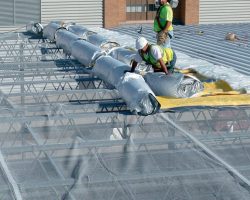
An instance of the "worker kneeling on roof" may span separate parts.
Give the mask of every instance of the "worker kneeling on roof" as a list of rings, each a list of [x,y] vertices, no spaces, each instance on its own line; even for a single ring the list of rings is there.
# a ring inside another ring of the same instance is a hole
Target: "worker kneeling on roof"
[[[154,72],[163,72],[167,74],[173,73],[175,64],[176,62],[176,56],[174,51],[170,48],[165,48],[158,45],[149,44],[147,40],[143,37],[139,37],[136,41],[136,47],[138,50],[134,60],[133,59],[132,65],[131,72],[134,72],[136,67],[139,62],[140,64],[143,60],[144,61],[148,64],[152,65]]]

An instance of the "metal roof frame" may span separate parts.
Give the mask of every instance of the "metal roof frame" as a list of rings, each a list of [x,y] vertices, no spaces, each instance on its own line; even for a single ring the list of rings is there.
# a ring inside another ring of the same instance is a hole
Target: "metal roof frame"
[[[0,83],[2,91],[0,95],[0,139],[1,152],[5,161],[1,163],[0,190],[6,199],[21,199],[38,198],[42,191],[44,197],[59,199],[78,199],[87,193],[93,193],[97,191],[107,199],[150,199],[154,198],[168,199],[179,187],[186,199],[212,199],[209,192],[196,193],[199,189],[204,190],[212,183],[215,195],[221,191],[226,198],[233,194],[226,190],[232,187],[232,180],[243,185],[242,181],[227,175],[231,173],[237,178],[237,171],[230,170],[217,160],[213,159],[194,141],[185,135],[182,129],[191,133],[196,139],[209,147],[223,157],[237,170],[248,175],[250,171],[250,162],[246,154],[242,154],[242,149],[249,151],[250,107],[208,108],[190,108],[171,110],[166,110],[151,116],[139,116],[130,112],[116,90],[110,88],[101,80],[91,75],[89,70],[70,57],[66,56],[54,44],[42,39],[29,39],[29,35],[13,36],[0,40]],[[230,153],[225,152],[230,149],[234,149],[234,154],[241,157],[241,163],[237,163]],[[110,140],[110,136],[115,132],[121,136],[119,140]],[[74,171],[66,168],[71,165],[75,165]],[[8,173],[15,178],[14,183]],[[40,191],[37,195],[34,191]],[[139,167],[144,164],[144,168]]]

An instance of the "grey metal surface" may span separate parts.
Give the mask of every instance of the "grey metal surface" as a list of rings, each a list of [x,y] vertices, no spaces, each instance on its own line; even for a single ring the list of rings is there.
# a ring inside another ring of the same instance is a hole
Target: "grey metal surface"
[[[200,0],[199,3],[199,24],[208,24],[231,23],[235,23],[250,22],[250,12],[249,14],[250,6],[250,1],[246,0],[236,0],[238,1],[232,0]]]
[[[41,18],[41,22],[43,23],[47,23],[52,20],[56,19],[61,20],[72,20],[78,24],[84,25],[89,27],[93,26],[102,27],[103,25],[103,0],[98,0],[94,1],[88,0],[76,0],[72,1],[64,0],[59,1],[57,0],[41,0],[41,12],[42,10]]]
[[[250,52],[250,23],[241,23],[237,24],[231,24],[209,25],[198,25],[190,26],[174,25],[174,33],[175,35],[172,41],[172,45],[173,49],[180,51],[187,54],[192,57],[196,58],[200,58],[216,64],[222,65],[226,67],[228,66],[233,68],[237,71],[246,75],[250,75],[250,62],[249,58]],[[137,30],[138,26],[142,25],[143,28],[142,35],[148,39],[152,43],[156,43],[155,34],[152,29],[152,24],[135,24],[137,25],[125,25],[110,29],[116,31],[122,34],[127,34],[132,36],[136,38],[138,35]],[[225,40],[225,37],[228,32],[234,33],[238,36],[239,40],[231,41]]]
[[[1,0],[0,3],[1,4],[0,11],[0,31],[2,28],[2,26],[16,26],[16,29],[18,25],[24,25],[31,21],[40,22],[41,18],[41,0],[21,0],[23,1],[17,0],[7,1]]]

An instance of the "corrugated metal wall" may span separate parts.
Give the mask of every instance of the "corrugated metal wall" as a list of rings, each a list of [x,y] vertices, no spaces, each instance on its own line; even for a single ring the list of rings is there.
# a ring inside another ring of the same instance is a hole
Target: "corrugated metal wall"
[[[0,0],[0,32],[3,32],[8,31],[22,27],[31,21],[40,21],[41,11],[41,0],[7,0],[9,1],[4,0]]]
[[[103,0],[42,0],[41,3],[41,19],[42,23],[47,23],[52,20],[68,20],[76,22],[78,24],[88,26],[94,26],[103,27]]]
[[[14,1],[10,1],[0,0],[0,25],[3,26],[9,25],[12,24],[13,26],[14,22],[14,14],[13,16],[14,10]]]
[[[38,22],[40,21],[41,11],[41,0],[15,0],[15,23],[16,25],[20,25],[27,24],[27,22],[34,21]]]
[[[250,22],[250,0],[200,0],[199,23],[201,24],[222,23],[235,23],[246,22]]]

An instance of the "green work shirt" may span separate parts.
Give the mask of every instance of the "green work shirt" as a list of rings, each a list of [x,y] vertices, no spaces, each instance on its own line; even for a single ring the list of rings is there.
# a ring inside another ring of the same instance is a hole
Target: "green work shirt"
[[[167,22],[168,21],[172,22],[173,20],[173,11],[169,3],[166,4],[160,7],[156,15],[156,16],[159,15],[159,19],[161,27],[165,27]],[[154,23],[154,31],[157,32],[161,31],[162,30],[159,25],[156,17],[155,16]],[[173,29],[173,28],[172,24],[171,24],[168,29],[168,31],[174,30]]]

